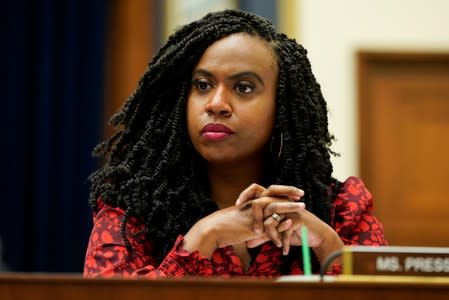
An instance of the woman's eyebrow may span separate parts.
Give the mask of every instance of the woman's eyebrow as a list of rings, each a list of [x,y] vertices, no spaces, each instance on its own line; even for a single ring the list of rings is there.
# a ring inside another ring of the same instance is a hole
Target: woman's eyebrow
[[[213,74],[210,72],[206,70],[202,69],[197,69],[193,71],[192,76],[192,77],[199,76],[209,77],[213,77]]]
[[[229,79],[234,80],[241,77],[250,77],[255,79],[264,87],[264,83],[261,77],[256,73],[252,71],[243,71],[241,72],[235,73],[230,76],[229,75]],[[210,72],[204,69],[197,69],[193,71],[192,76],[193,77],[198,76],[202,76],[210,78],[214,77],[213,73]]]
[[[256,73],[252,71],[242,71],[244,72],[239,72],[231,75],[229,78],[232,79],[236,79],[240,77],[251,77],[257,80],[263,87],[264,85],[264,83],[261,77]]]

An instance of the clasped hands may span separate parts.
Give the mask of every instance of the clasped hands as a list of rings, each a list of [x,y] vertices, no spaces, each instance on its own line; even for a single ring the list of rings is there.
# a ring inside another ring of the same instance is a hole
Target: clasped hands
[[[271,240],[279,247],[283,247],[283,254],[288,255],[291,245],[298,246],[302,245],[301,236],[301,226],[305,225],[309,228],[308,243],[315,253],[319,261],[323,262],[330,254],[343,247],[343,243],[336,231],[325,222],[306,209],[305,204],[298,201],[304,196],[304,192],[296,187],[279,185],[273,185],[267,188],[261,186],[256,184],[252,184],[240,194],[235,204],[243,211],[249,212],[248,216],[253,219],[253,232],[258,236],[246,240],[247,247],[254,247]]]
[[[282,247],[282,251],[285,256],[289,253],[291,245],[296,246],[301,245],[301,226],[305,225],[309,228],[308,241],[309,245],[314,251],[320,261],[332,252],[341,248],[343,244],[337,233],[330,226],[306,209],[305,204],[299,201],[304,196],[304,192],[296,187],[279,185],[273,185],[267,188],[253,184],[242,192],[236,201],[235,205],[221,209],[199,220],[185,235],[183,246],[186,251],[197,251],[205,257],[211,257],[216,248],[222,248],[230,245],[235,246],[244,244],[248,247],[255,247],[269,241],[273,241],[278,247]],[[277,215],[281,218],[278,221]],[[276,214],[274,219],[272,214]]]
[[[298,202],[304,195],[304,191],[292,186],[278,185],[271,185],[267,189],[257,184],[252,184],[240,194],[236,202],[236,206],[240,206],[241,210],[251,212],[247,215],[253,219],[253,227],[254,233],[260,235],[245,242],[249,248],[255,247],[270,240],[278,246],[283,248],[283,255],[289,254],[290,245],[301,245],[301,240],[300,229],[305,220],[307,213],[304,202]]]

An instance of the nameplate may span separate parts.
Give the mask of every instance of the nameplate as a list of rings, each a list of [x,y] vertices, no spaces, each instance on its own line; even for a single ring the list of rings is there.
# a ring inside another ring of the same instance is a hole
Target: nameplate
[[[348,275],[382,275],[437,276],[449,276],[449,248],[429,247],[411,247],[389,246],[345,246],[343,249],[343,274]]]

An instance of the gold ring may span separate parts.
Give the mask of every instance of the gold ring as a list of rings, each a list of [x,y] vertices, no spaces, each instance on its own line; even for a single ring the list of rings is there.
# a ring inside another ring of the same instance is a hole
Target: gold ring
[[[281,216],[279,214],[275,213],[274,212],[271,216],[273,219],[279,222],[282,220]]]

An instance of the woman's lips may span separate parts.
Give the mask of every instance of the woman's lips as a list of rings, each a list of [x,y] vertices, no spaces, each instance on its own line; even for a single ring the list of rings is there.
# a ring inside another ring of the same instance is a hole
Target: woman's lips
[[[201,131],[202,136],[206,139],[209,140],[220,140],[234,133],[231,129],[226,126],[222,124],[212,123],[210,123],[203,127]]]

